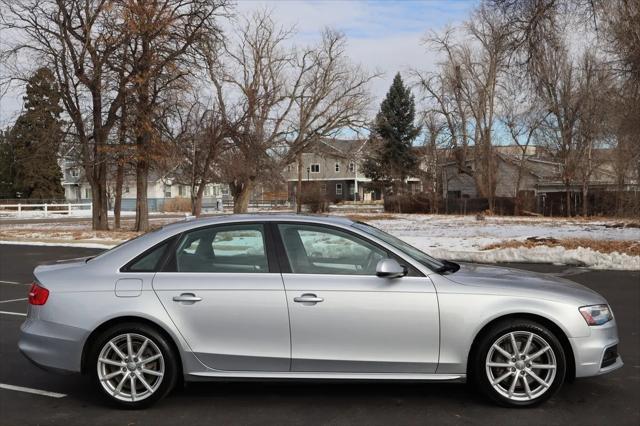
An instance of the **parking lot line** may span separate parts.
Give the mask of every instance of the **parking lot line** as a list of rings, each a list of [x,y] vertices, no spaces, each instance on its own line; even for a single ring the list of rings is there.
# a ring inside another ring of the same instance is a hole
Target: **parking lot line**
[[[1,300],[0,299],[0,303],[8,303],[12,302],[21,301],[27,300],[27,298],[16,298],[18,299]]]
[[[59,393],[30,388],[26,387],[12,385],[0,383],[0,389],[4,389],[9,390],[34,394],[56,398],[62,398],[66,396],[66,394]]]
[[[0,283],[5,284],[22,285],[29,285],[29,283],[23,283],[12,281],[0,280]]]
[[[21,316],[27,316],[27,314],[26,313],[22,313],[6,311],[0,311],[0,314],[12,315]]]

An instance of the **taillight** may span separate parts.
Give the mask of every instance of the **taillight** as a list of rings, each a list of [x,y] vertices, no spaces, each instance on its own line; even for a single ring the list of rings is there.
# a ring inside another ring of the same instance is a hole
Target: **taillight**
[[[29,304],[34,305],[44,305],[47,300],[49,295],[49,291],[45,288],[40,286],[34,282],[29,290],[28,299]]]

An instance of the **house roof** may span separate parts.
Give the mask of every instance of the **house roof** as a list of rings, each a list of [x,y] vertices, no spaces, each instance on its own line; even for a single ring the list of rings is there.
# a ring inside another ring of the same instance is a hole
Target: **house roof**
[[[316,143],[311,145],[310,149],[307,151],[317,152],[319,151],[324,152],[330,155],[346,158],[351,157],[361,151],[364,146],[366,145],[367,141],[366,139],[336,139],[322,138]]]

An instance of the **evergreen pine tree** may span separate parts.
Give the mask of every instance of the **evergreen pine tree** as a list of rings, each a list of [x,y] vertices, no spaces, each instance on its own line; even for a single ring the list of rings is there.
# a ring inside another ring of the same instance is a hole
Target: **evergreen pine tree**
[[[9,140],[12,146],[15,162],[14,192],[19,193],[22,198],[60,198],[65,195],[61,184],[62,175],[58,162],[58,150],[63,137],[62,124],[60,117],[62,110],[60,103],[60,94],[53,75],[47,68],[39,68],[27,82],[23,113],[19,116],[9,134]]]
[[[410,89],[405,86],[399,73],[395,77],[386,97],[381,104],[375,119],[371,139],[373,150],[364,165],[364,173],[373,180],[382,183],[386,188],[393,186],[397,188],[403,185],[405,179],[415,173],[418,167],[418,159],[412,148],[412,143],[420,132],[420,127],[414,125],[415,115],[415,101]]]

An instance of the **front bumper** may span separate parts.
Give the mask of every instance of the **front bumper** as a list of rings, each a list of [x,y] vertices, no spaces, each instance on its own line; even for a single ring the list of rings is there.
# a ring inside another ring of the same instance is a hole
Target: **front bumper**
[[[575,357],[576,377],[587,377],[605,374],[623,367],[623,362],[616,349],[615,359],[611,361],[611,353],[615,347],[619,342],[616,323],[612,320],[606,324],[599,326],[590,327],[590,335],[586,337],[574,338],[569,338]]]
[[[86,331],[81,329],[51,322],[28,318],[21,326],[18,347],[21,353],[32,362],[42,368],[49,370],[65,372],[80,372],[83,345],[86,337]]]

